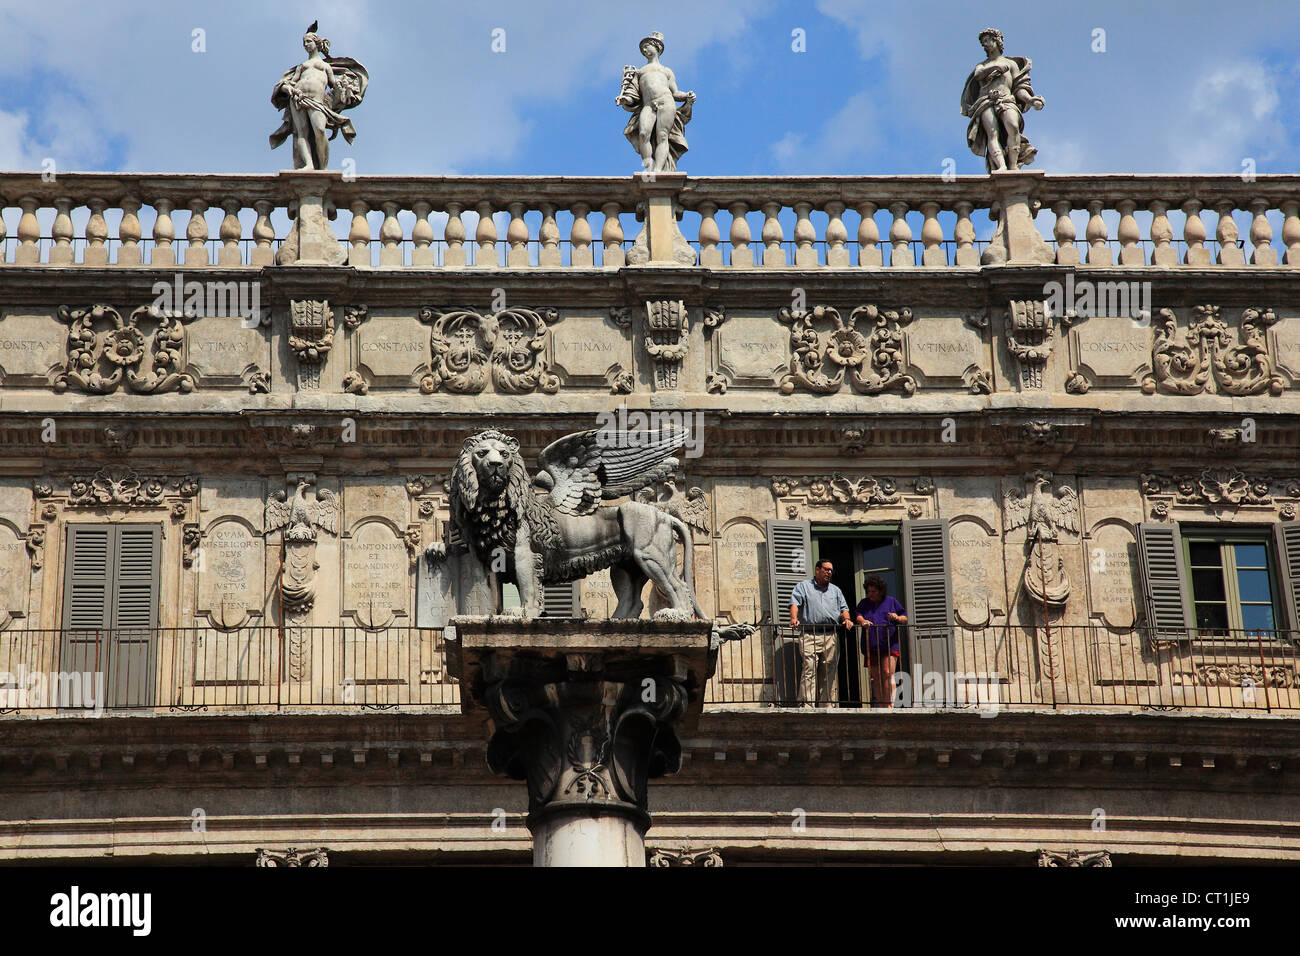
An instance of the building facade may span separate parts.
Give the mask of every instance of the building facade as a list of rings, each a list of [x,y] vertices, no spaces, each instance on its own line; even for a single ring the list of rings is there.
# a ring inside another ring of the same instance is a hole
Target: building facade
[[[482,719],[463,713],[424,548],[447,539],[447,476],[466,436],[489,426],[515,435],[528,465],[555,438],[609,422],[686,427],[680,474],[643,495],[693,529],[693,582],[707,615],[761,625],[754,637],[724,645],[680,773],[651,785],[657,860],[904,862],[1123,862],[1299,859],[1300,639],[1300,181],[1293,177],[1044,176],[791,178],[363,178],[285,173],[244,177],[0,174],[0,425],[6,440],[0,475],[1,858],[252,862],[258,849],[325,847],[332,862],[527,860],[523,788],[486,771]],[[833,707],[797,707],[798,643],[786,627],[789,590],[825,557],[852,604],[879,573],[907,608],[898,708],[874,708],[856,640],[844,639]],[[616,602],[606,573],[546,592],[548,615],[607,618]],[[314,202],[348,223],[346,240],[285,242],[290,217]],[[691,246],[686,258],[652,232],[676,219]]]

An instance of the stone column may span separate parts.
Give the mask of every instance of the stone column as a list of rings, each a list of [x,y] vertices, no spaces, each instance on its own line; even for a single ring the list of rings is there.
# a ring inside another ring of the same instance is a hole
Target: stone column
[[[599,621],[548,619],[531,621],[497,616],[454,619],[447,643],[449,662],[461,674],[462,711],[486,713],[491,736],[486,757],[493,771],[527,782],[529,809],[527,824],[534,837],[534,866],[642,867],[646,865],[644,839],[651,822],[648,810],[648,780],[679,770],[682,756],[675,729],[697,721],[709,672],[711,624],[703,621],[679,622],[641,620]]]
[[[1041,171],[1022,171],[996,171],[990,174],[1001,209],[996,230],[981,258],[983,265],[1017,265],[1050,264],[1055,261],[1055,253],[1039,232],[1035,223],[1030,201],[1030,194],[1036,182],[1046,175]]]

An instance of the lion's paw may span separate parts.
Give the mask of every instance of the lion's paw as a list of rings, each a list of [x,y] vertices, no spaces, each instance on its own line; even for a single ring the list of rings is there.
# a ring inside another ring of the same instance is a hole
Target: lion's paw
[[[655,612],[652,616],[652,619],[658,621],[665,621],[682,622],[695,620],[695,616],[693,612],[669,608],[665,608]]]

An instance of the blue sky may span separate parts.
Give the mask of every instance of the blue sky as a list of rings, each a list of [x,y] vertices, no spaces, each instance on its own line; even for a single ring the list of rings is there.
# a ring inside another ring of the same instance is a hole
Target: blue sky
[[[270,152],[266,138],[280,121],[268,98],[278,75],[301,59],[300,33],[316,17],[336,54],[356,57],[373,78],[365,102],[352,113],[359,137],[351,147],[336,139],[331,166],[351,156],[359,174],[629,174],[639,163],[620,131],[627,115],[613,103],[623,63],[640,63],[636,41],[652,29],[667,36],[664,61],[698,97],[682,169],[694,175],[940,173],[945,157],[955,159],[957,173],[983,173],[982,161],[968,151],[957,99],[968,71],[983,57],[975,35],[987,25],[1005,32],[1008,54],[1032,57],[1034,85],[1048,107],[1027,117],[1027,133],[1040,151],[1038,167],[1050,172],[1240,172],[1242,159],[1252,157],[1260,174],[1294,172],[1298,122],[1300,5],[1282,0],[1242,0],[1226,15],[1221,1],[955,4],[823,0],[819,2],[668,0],[653,5],[505,0],[474,4],[351,0],[73,3],[0,0],[0,169],[36,169],[50,156],[60,170],[273,172],[291,165],[288,145]],[[494,28],[505,29],[506,52],[491,52]],[[195,28],[206,30],[206,53],[191,51]],[[806,53],[791,50],[795,29],[805,31]],[[1105,31],[1106,52],[1092,52],[1097,29]]]

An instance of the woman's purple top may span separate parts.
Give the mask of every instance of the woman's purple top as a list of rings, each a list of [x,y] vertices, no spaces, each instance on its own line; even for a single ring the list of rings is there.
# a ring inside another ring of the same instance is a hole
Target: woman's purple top
[[[886,595],[878,604],[874,604],[868,599],[863,600],[856,606],[854,619],[860,616],[866,620],[869,626],[865,628],[864,651],[867,646],[872,650],[883,651],[888,643],[889,653],[900,652],[897,626],[889,623],[889,613],[904,614],[903,606],[892,596]]]

